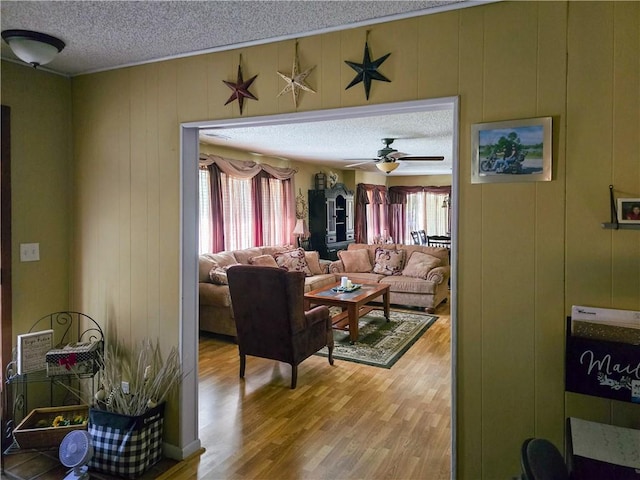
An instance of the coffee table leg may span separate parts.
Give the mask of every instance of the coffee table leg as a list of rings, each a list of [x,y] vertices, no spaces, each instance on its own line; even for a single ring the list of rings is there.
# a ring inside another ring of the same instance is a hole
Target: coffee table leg
[[[348,307],[348,316],[349,328],[350,344],[354,344],[357,340],[359,335],[358,330],[359,305],[355,304],[350,304]]]
[[[384,308],[384,314],[387,322],[391,321],[390,320],[390,297],[389,290],[388,290],[383,294]]]

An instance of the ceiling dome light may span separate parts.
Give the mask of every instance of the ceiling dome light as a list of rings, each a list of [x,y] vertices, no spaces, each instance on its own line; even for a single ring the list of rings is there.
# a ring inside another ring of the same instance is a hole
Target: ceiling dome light
[[[44,65],[52,61],[58,53],[64,49],[65,43],[61,40],[55,37],[42,33],[26,30],[6,30],[1,32],[1,36],[10,47],[14,54],[23,61],[30,64],[35,68],[41,65]]]
[[[376,163],[376,167],[381,171],[387,174],[388,174],[397,168],[398,168],[399,164],[395,162],[388,162],[384,161],[386,162],[380,162]]]

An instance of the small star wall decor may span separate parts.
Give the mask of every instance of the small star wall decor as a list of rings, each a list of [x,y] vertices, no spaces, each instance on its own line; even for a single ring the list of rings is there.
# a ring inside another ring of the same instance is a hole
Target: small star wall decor
[[[233,92],[225,104],[226,105],[233,101],[237,100],[239,105],[240,114],[242,115],[243,111],[244,98],[258,100],[258,98],[249,91],[249,88],[258,75],[256,75],[244,82],[241,66],[241,58],[238,67],[237,79],[236,83],[231,82],[224,80],[223,81]]]
[[[310,73],[315,67],[315,65],[301,72],[299,70],[298,43],[296,42],[295,47],[295,51],[292,68],[292,72],[289,76],[278,71],[277,74],[286,82],[286,86],[282,90],[277,97],[289,92],[292,92],[294,107],[297,107],[297,103],[300,91],[301,90],[313,93],[317,93],[305,83],[305,80]]]
[[[375,80],[388,82],[392,81],[377,71],[380,66],[391,54],[391,52],[373,61],[372,62],[368,44],[368,40],[365,43],[363,62],[361,64],[348,61],[344,62],[357,72],[356,76],[344,90],[348,89],[361,82],[364,84],[366,99],[368,100],[372,81]]]

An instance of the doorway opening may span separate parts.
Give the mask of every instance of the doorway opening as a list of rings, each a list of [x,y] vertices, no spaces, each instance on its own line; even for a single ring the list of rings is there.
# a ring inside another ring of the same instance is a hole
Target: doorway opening
[[[181,133],[181,175],[182,179],[181,200],[181,321],[180,340],[183,369],[190,374],[183,381],[181,393],[180,420],[182,459],[200,449],[198,429],[198,289],[198,182],[199,130],[206,128],[215,128],[224,131],[225,127],[241,126],[248,127],[262,125],[320,121],[363,116],[418,112],[440,107],[444,104],[453,110],[453,133],[451,211],[451,291],[450,296],[451,338],[450,342],[451,362],[451,477],[455,479],[456,451],[456,412],[455,407],[457,320],[457,236],[459,163],[458,158],[459,131],[459,97],[395,103],[279,115],[204,122],[194,122],[182,124]]]

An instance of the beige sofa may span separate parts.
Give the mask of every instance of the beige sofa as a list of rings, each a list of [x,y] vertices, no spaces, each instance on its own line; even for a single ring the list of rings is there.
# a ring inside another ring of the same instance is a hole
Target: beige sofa
[[[296,250],[292,247],[273,247],[265,246],[233,251],[222,252],[214,254],[202,254],[199,258],[199,329],[214,333],[232,336],[236,337],[236,330],[228,284],[224,284],[224,269],[235,264],[250,264],[269,265],[269,260],[266,256],[272,257],[273,262],[278,255]],[[320,260],[317,252],[303,252],[310,270],[310,276],[305,277],[305,292],[333,284],[336,276],[328,273],[329,262]],[[214,280],[219,282],[214,284]]]
[[[334,274],[337,279],[345,275],[354,283],[386,283],[390,285],[390,300],[392,304],[421,307],[430,313],[434,312],[436,307],[448,298],[449,290],[448,286],[450,273],[449,249],[443,248],[415,245],[387,244],[383,245],[349,244],[348,249],[338,252],[339,260],[332,262],[329,267],[329,272]],[[377,254],[376,249],[381,249]]]
[[[415,245],[380,245],[350,244],[347,250],[338,252],[339,257],[345,259],[347,266],[353,271],[348,271],[343,260],[333,261],[319,260],[317,252],[303,252],[310,270],[309,275],[305,279],[305,292],[333,284],[343,276],[347,276],[355,283],[374,283],[381,282],[390,284],[390,301],[394,304],[424,308],[428,312],[433,312],[436,306],[448,298],[448,283],[450,272],[448,249]],[[268,265],[269,257],[274,261],[282,253],[294,251],[293,247],[272,247],[266,246],[239,250],[199,255],[199,330],[236,337],[236,330],[228,285],[224,283],[225,269],[235,264],[257,264]],[[397,252],[389,256],[402,257],[401,266],[394,271],[393,261],[387,261],[381,270],[382,259],[376,265],[376,251],[378,247]],[[425,254],[420,262],[411,261],[411,257],[414,252]],[[360,256],[360,263],[352,262],[350,256]],[[408,265],[412,271],[405,272],[415,276],[401,275]],[[363,252],[353,254],[347,253],[360,250]],[[384,271],[378,274],[373,270]],[[363,262],[365,255],[368,261]]]

